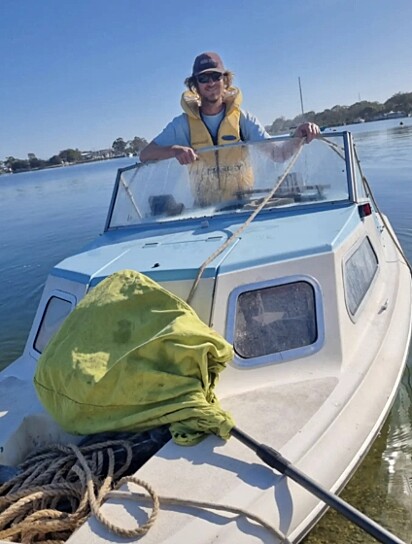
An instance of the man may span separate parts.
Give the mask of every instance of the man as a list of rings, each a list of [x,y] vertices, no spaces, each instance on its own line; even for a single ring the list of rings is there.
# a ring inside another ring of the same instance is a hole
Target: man
[[[247,156],[247,150],[241,147],[232,147],[211,156],[206,154],[198,155],[195,150],[210,146],[230,144],[242,141],[260,141],[271,137],[254,116],[240,109],[242,97],[240,90],[232,86],[233,74],[225,69],[219,54],[212,52],[206,52],[197,56],[193,64],[192,75],[184,81],[189,90],[183,93],[181,103],[184,113],[172,120],[158,136],[141,151],[139,160],[144,161],[176,158],[181,165],[191,165],[192,186],[195,193],[195,200],[200,206],[229,198],[238,191],[250,189],[253,185],[253,176]],[[290,157],[296,149],[298,140],[290,140],[281,145],[274,145],[269,148],[273,160],[281,162]],[[319,127],[312,123],[304,123],[297,127],[294,136],[298,138],[305,138],[308,143],[320,133]]]
[[[223,120],[225,112],[225,96],[231,88],[233,74],[225,68],[219,55],[211,52],[201,54],[195,59],[191,77],[187,78],[185,82],[192,95],[198,94],[200,116],[214,139],[216,138],[220,122]],[[182,164],[189,164],[198,158],[194,149],[191,145],[190,132],[187,113],[183,113],[172,121],[140,154],[141,161],[165,159],[174,157]],[[258,120],[246,112],[240,110],[240,129],[244,141],[259,141],[270,137]],[[312,123],[305,123],[298,126],[293,136],[300,138],[305,137],[308,143],[320,133],[319,127]],[[186,92],[181,99],[183,104],[190,100],[190,95]],[[241,101],[240,91],[237,90],[238,95]],[[282,159],[281,154],[278,159]]]

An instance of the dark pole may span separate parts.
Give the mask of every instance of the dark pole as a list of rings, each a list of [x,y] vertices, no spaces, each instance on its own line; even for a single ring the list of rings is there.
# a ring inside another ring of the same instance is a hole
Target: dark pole
[[[372,536],[379,542],[386,544],[405,544],[405,543],[362,513],[344,501],[339,497],[328,491],[296,468],[277,451],[264,444],[259,443],[251,437],[236,427],[231,430],[232,436],[254,451],[262,461],[282,474],[290,478],[299,484],[305,489],[320,499],[356,525]]]
[[[303,99],[302,95],[301,80],[299,76],[298,78],[299,86],[300,98],[301,106],[301,110],[302,116],[304,116],[304,112]]]

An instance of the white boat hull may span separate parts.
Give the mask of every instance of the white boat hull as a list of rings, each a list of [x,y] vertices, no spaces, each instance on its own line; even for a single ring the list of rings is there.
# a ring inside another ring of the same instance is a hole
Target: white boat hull
[[[256,440],[277,450],[296,467],[331,492],[338,493],[351,477],[377,436],[392,406],[404,369],[410,341],[412,296],[410,271],[394,242],[394,236],[376,213],[361,217],[357,203],[335,208],[333,202],[328,210],[322,208],[316,214],[286,215],[263,221],[228,249],[200,285],[192,302],[199,315],[219,333],[230,338],[234,328],[230,306],[237,289],[290,278],[311,284],[322,303],[316,306],[319,341],[288,360],[286,352],[270,361],[256,358],[255,364],[239,357],[222,373],[217,391],[222,406],[232,414],[237,426]],[[160,497],[161,509],[153,526],[144,537],[127,541],[148,544],[212,543],[300,542],[327,507],[302,487],[264,465],[251,450],[233,438],[226,442],[210,435],[198,445],[188,448],[169,442],[135,474],[149,483]],[[122,268],[133,259],[149,268],[164,259],[164,268],[172,277],[179,264],[184,272],[199,268],[210,247],[221,244],[222,231],[237,228],[229,222],[213,231],[206,222],[192,232],[185,230],[176,237],[173,228],[157,240],[155,231],[150,232],[150,247],[160,246],[158,253],[149,253],[143,237],[121,239],[105,254],[103,246],[85,253],[82,259],[62,263],[49,278],[23,356],[0,375],[0,464],[16,465],[34,448],[53,441],[76,442],[79,438],[64,432],[43,410],[34,392],[32,381],[37,357],[33,345],[50,294],[67,291],[77,303],[100,277]],[[377,268],[358,312],[349,312],[344,267],[349,257],[365,238],[369,240],[376,254]],[[146,522],[150,506],[125,497],[108,499],[101,512],[117,525],[131,529]],[[92,517],[69,538],[68,543],[100,544],[117,542],[119,538]],[[193,277],[158,281],[184,299],[188,295]],[[94,267],[87,284],[68,279],[71,264],[78,266],[77,275],[83,277],[91,262]],[[133,484],[128,484],[123,491],[142,492]],[[165,498],[177,498],[182,504],[170,504]],[[329,225],[336,230],[325,235],[322,231]],[[188,264],[183,261],[184,254],[191,255]],[[201,258],[191,247],[201,248]],[[203,506],[194,506],[191,501],[202,502]],[[291,230],[295,236],[285,241]]]

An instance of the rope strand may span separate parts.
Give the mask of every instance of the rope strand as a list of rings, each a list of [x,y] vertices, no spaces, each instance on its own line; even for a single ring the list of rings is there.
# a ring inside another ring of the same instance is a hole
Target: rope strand
[[[297,148],[284,172],[277,181],[275,185],[268,195],[263,200],[257,208],[253,212],[246,221],[242,224],[240,228],[235,231],[229,239],[225,242],[213,253],[208,257],[200,267],[189,294],[187,298],[187,303],[190,304],[192,300],[201,278],[207,266],[237,239],[241,234],[250,224],[265,206],[268,202],[271,199],[285,179],[296,162],[299,155],[303,147],[304,139],[302,138],[299,143]]]

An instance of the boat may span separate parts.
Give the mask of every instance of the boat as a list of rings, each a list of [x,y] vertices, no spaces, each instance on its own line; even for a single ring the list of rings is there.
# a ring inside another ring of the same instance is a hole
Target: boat
[[[199,205],[194,186],[201,171],[219,157],[223,147],[206,148],[190,168],[173,160],[133,164],[118,171],[103,233],[80,253],[66,258],[50,271],[22,356],[0,373],[0,464],[4,467],[17,467],[36,449],[52,443],[79,444],[82,437],[67,431],[43,408],[32,381],[39,359],[81,302],[108,279],[125,270],[137,271],[191,306],[200,320],[233,346],[234,356],[220,375],[215,392],[222,407],[231,414],[240,433],[227,441],[211,433],[195,445],[186,448],[169,439],[133,474],[139,481],[125,483],[117,495],[109,495],[100,509],[104,517],[129,530],[150,523],[145,534],[133,534],[126,542],[159,543],[299,543],[329,508],[325,501],[289,476],[262,463],[247,444],[246,435],[274,451],[332,495],[337,495],[351,478],[383,426],[396,395],[405,366],[411,335],[411,271],[388,220],[380,211],[363,174],[350,132],[335,132],[298,147],[286,162],[274,162],[267,151],[290,140],[286,135],[262,142],[223,146],[247,152],[248,167],[253,168],[253,185],[223,194],[217,185],[209,202]],[[109,543],[123,541],[93,513],[68,538],[67,543]],[[151,503],[134,501],[139,482],[147,482],[160,498],[160,509],[152,520]]]

